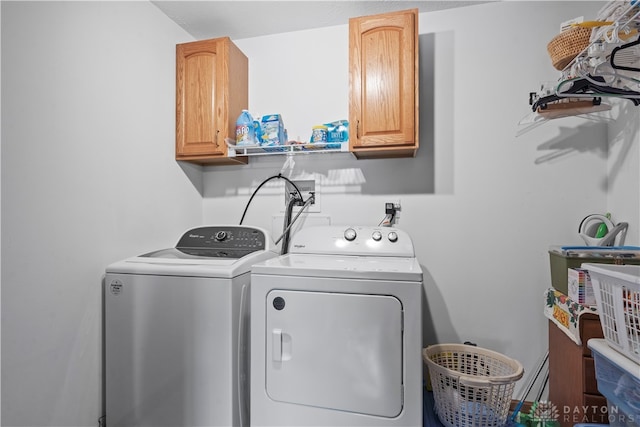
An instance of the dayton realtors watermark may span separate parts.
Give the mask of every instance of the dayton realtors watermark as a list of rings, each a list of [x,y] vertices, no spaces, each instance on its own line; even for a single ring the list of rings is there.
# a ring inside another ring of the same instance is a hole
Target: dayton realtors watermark
[[[633,414],[627,414],[621,410],[616,405],[606,406],[608,405],[601,406],[593,405],[577,406],[573,407],[564,405],[561,409],[560,416],[563,422],[570,422],[574,424],[581,423],[596,423],[623,424],[640,422],[640,418]]]
[[[549,401],[541,401],[539,402],[534,402],[528,414],[520,414],[520,421],[527,425],[532,425],[550,427],[558,426],[559,422],[575,424],[587,423],[632,424],[640,422],[640,417],[633,414],[627,414],[614,405],[608,406],[587,405],[583,406],[569,406],[567,405],[559,407]]]

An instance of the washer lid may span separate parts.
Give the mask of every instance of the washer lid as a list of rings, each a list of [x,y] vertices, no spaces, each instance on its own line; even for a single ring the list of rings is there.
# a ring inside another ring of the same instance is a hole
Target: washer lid
[[[238,259],[256,251],[256,249],[236,249],[214,248],[168,248],[141,255],[139,256],[143,258],[156,258],[163,259],[202,260],[203,258],[234,259]]]
[[[252,264],[277,256],[275,251],[254,251],[241,259],[218,258],[181,259],[134,257],[111,264],[106,269],[106,273],[133,274],[167,276],[220,278],[232,278],[250,272]]]
[[[423,275],[421,268],[416,258],[359,256],[348,256],[309,254],[288,254],[252,265],[252,274],[278,275],[312,277],[347,278],[354,278],[380,280],[407,281],[422,281]]]
[[[267,232],[261,228],[245,226],[228,226],[221,225],[194,228],[184,233],[175,248],[162,249],[124,260],[107,267],[107,273],[141,274],[192,277],[211,277],[230,278],[250,271],[251,265],[257,262],[276,256],[275,246]]]

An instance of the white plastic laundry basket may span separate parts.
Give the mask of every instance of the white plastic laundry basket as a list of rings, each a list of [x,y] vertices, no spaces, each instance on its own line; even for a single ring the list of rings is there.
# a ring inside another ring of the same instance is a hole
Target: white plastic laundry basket
[[[461,344],[437,344],[423,349],[423,358],[429,369],[432,388],[434,393],[435,409],[439,419],[447,427],[495,427],[504,425],[507,419],[515,384],[523,375],[524,370],[519,362],[494,351],[474,346]]]

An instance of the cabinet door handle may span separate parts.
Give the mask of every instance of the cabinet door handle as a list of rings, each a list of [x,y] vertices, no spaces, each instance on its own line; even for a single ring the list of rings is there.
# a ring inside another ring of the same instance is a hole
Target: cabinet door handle
[[[356,123],[356,139],[360,140],[359,125],[359,120],[357,120]]]
[[[218,147],[218,134],[221,132],[217,129],[216,128],[216,132],[214,140],[215,146]]]

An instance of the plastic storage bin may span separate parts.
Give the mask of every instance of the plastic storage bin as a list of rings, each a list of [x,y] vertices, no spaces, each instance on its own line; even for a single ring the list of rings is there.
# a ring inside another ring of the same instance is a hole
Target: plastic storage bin
[[[609,345],[634,361],[640,364],[640,266],[634,265],[611,265],[586,263],[581,266],[589,271],[596,299],[596,303],[605,339]]]
[[[590,339],[587,344],[591,350],[594,358],[597,384],[599,392],[608,399],[608,420],[611,426],[628,427],[640,427],[640,365],[630,360],[611,348],[606,340],[600,339]]]
[[[590,247],[590,248],[570,246],[551,246],[549,250],[549,257],[551,280],[553,287],[568,296],[568,289],[567,270],[570,268],[580,268],[581,264],[586,263],[593,263],[635,265],[640,265],[640,248],[635,246],[619,247]]]
[[[523,367],[519,362],[496,352],[471,345],[455,344],[437,344],[423,349],[423,358],[429,369],[435,404],[435,410],[441,422],[447,427],[486,427],[501,426],[505,424],[508,416],[515,383],[523,376]]]

